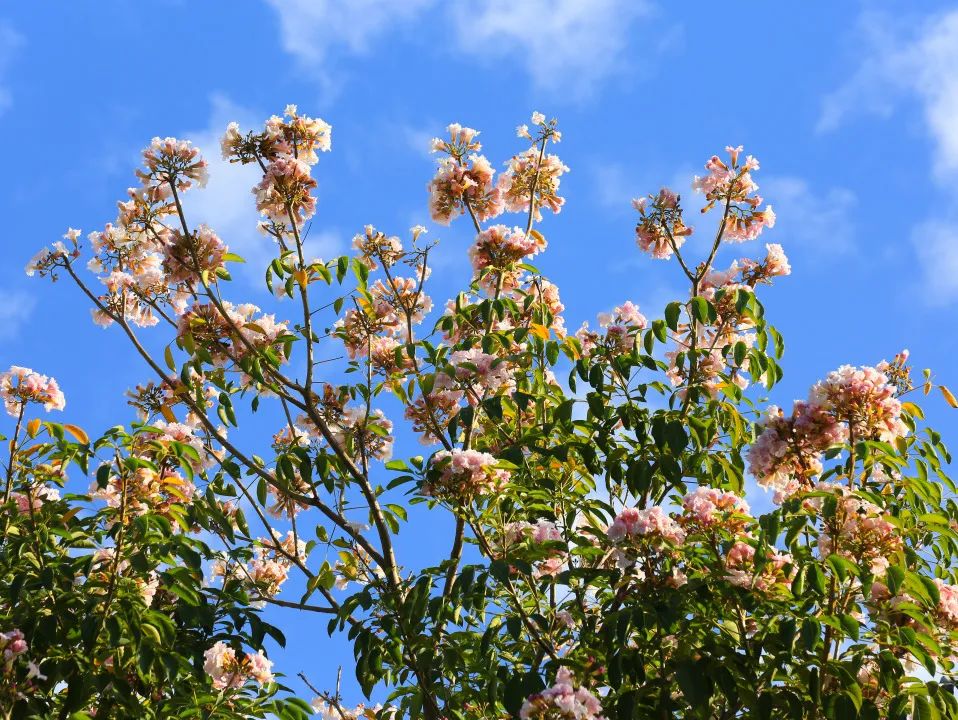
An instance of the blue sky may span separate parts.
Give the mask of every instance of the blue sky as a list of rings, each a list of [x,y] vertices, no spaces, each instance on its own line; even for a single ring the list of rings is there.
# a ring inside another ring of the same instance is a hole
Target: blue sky
[[[316,254],[328,259],[347,249],[351,236],[367,222],[396,235],[421,222],[441,241],[431,294],[439,304],[468,279],[468,227],[435,228],[428,223],[425,186],[433,165],[426,143],[452,120],[483,130],[484,152],[497,167],[519,148],[513,129],[535,109],[559,117],[564,139],[557,151],[572,171],[562,179],[567,206],[542,224],[550,248],[536,263],[561,288],[571,329],[629,298],[652,317],[682,289],[675,267],[642,257],[633,242],[634,215],[628,200],[668,184],[690,196],[689,181],[712,153],[739,142],[763,162],[757,179],[779,222],[763,239],[784,245],[794,274],[763,294],[770,317],[786,337],[785,380],[773,399],[785,405],[841,363],[872,364],[907,346],[917,367],[933,367],[945,384],[958,385],[954,358],[958,349],[958,5],[951,3],[668,3],[649,0],[478,0],[467,5],[426,0],[362,0],[348,4],[322,0],[133,3],[102,2],[0,5],[0,125],[5,141],[0,190],[5,210],[0,277],[0,366],[24,364],[58,378],[68,398],[66,418],[95,431],[132,418],[122,393],[148,376],[117,333],[95,328],[76,289],[25,278],[22,269],[28,258],[71,226],[93,231],[112,219],[143,148],[154,135],[188,137],[205,149],[212,165],[209,189],[190,198],[191,218],[211,223],[231,247],[252,261],[233,287],[233,297],[267,303],[258,279],[268,248],[256,233],[248,172],[220,164],[217,139],[230,120],[253,126],[291,102],[333,124],[333,149],[317,166],[320,204],[310,241]],[[284,672],[306,671],[318,684],[329,685],[349,656],[341,642],[327,640],[321,623],[289,614],[275,617],[289,630],[290,648],[274,656]],[[954,444],[955,422],[937,396],[929,404],[929,417]],[[405,533],[409,551],[434,534],[447,543],[442,524]],[[759,255],[757,245],[735,248]],[[354,688],[347,669],[343,688]]]

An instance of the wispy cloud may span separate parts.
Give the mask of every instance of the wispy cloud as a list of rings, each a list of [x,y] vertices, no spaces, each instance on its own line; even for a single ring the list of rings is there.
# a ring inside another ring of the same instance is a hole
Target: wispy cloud
[[[920,288],[926,302],[937,304],[958,300],[958,198],[953,191],[958,175],[958,80],[958,10],[927,17],[921,21],[909,23],[910,32],[900,18],[865,13],[860,22],[863,49],[861,64],[843,85],[825,98],[818,128],[821,132],[834,130],[856,114],[890,115],[900,105],[919,108],[927,132],[933,144],[932,163],[934,177],[944,196],[941,213],[918,224],[911,233],[911,242],[924,276]]]
[[[16,53],[24,43],[23,37],[7,22],[0,21],[0,115],[12,105],[12,96],[4,81]]]
[[[483,2],[453,4],[458,42],[462,50],[476,58],[515,63],[524,68],[536,87],[548,90],[559,90],[587,96],[597,83],[623,68],[624,54],[635,22],[651,13],[652,6],[643,0],[525,0],[484,0]]]
[[[925,124],[936,145],[935,166],[939,172],[958,171],[958,83],[958,9],[945,14],[927,18],[922,22],[915,23],[916,29],[910,35],[897,20],[883,15],[867,14],[862,17],[860,31],[865,51],[860,65],[844,84],[825,98],[818,126],[820,131],[833,130],[850,117],[858,113],[890,115],[899,103],[916,100],[920,103]]]
[[[588,96],[600,82],[617,72],[636,71],[625,63],[625,51],[637,21],[652,14],[653,7],[648,0],[593,0],[587,3],[580,0],[477,0],[471,3],[443,3],[438,0],[358,0],[349,4],[324,0],[268,0],[278,13],[283,47],[301,61],[317,69],[321,79],[329,77],[324,65],[335,49],[358,55],[369,52],[377,41],[398,27],[423,20],[427,11],[438,16],[440,26],[451,27],[453,46],[463,55],[477,61],[510,64],[523,69],[537,88]],[[674,27],[659,43],[647,43],[651,53],[656,54],[678,39]]]
[[[761,179],[761,193],[773,207],[777,217],[775,228],[768,236],[769,241],[784,243],[790,254],[826,252],[830,254],[850,252],[854,246],[855,227],[852,219],[857,199],[854,193],[845,188],[813,189],[805,179],[791,176],[768,176]]]
[[[35,297],[24,292],[0,289],[0,340],[10,340],[16,338],[32,313],[36,303]]]

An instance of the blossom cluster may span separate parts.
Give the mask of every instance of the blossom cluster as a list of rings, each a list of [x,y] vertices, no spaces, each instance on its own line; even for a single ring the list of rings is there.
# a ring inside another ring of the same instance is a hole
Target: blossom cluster
[[[901,536],[889,513],[874,503],[853,493],[846,488],[829,488],[839,496],[835,519],[826,523],[818,539],[818,549],[822,558],[835,554],[842,556],[869,569],[872,574],[879,577],[884,575],[892,557],[899,553],[903,546]]]
[[[19,417],[28,403],[42,404],[46,411],[55,410],[63,410],[65,406],[65,398],[56,380],[36,372],[28,368],[17,366],[11,366],[6,372],[0,373],[0,391],[7,413],[13,417]]]
[[[532,218],[541,219],[541,208],[545,207],[558,214],[565,201],[558,193],[561,176],[569,170],[556,155],[544,153],[547,141],[558,142],[561,137],[553,122],[546,122],[542,113],[533,113],[532,122],[540,128],[537,138],[532,138],[526,125],[519,128],[518,136],[534,140],[534,146],[512,157],[498,181],[494,182],[494,170],[488,160],[478,153],[482,146],[476,139],[478,131],[455,123],[448,126],[449,140],[434,138],[431,143],[432,152],[443,153],[436,174],[427,187],[430,194],[429,204],[431,216],[435,222],[446,225],[457,216],[468,213],[477,223],[492,219],[505,212],[528,212],[532,205]]]
[[[791,417],[785,417],[780,409],[773,406],[769,409],[763,430],[750,449],[748,455],[750,471],[762,486],[774,488],[783,497],[802,487],[808,487],[814,477],[822,472],[822,453],[830,447],[847,441],[852,431],[857,439],[875,439],[890,441],[907,434],[908,430],[901,418],[901,402],[896,398],[896,386],[877,368],[843,366],[812,387],[808,401],[796,401]]]
[[[758,210],[764,199],[754,193],[759,189],[750,174],[759,169],[759,161],[749,154],[740,165],[739,161],[743,148],[728,146],[729,162],[724,161],[714,154],[704,166],[708,173],[705,177],[694,177],[693,189],[704,194],[708,203],[702,211],[707,211],[717,204],[727,207],[728,215],[725,222],[723,238],[731,242],[741,242],[757,238],[765,228],[774,227],[775,215],[770,205]]]
[[[615,307],[611,313],[603,313],[599,315],[599,327],[605,330],[604,334],[589,328],[588,323],[583,323],[582,327],[576,332],[576,337],[579,342],[583,352],[588,355],[601,347],[616,355],[622,353],[631,352],[634,348],[639,333],[647,327],[647,319],[640,311],[639,306],[627,300],[623,305]]]
[[[221,141],[221,148],[224,159],[242,163],[258,162],[264,169],[262,180],[253,189],[257,208],[266,219],[266,230],[277,237],[281,236],[289,226],[297,229],[314,215],[316,208],[316,198],[312,193],[318,184],[311,174],[311,167],[319,160],[316,151],[325,152],[331,150],[331,126],[323,120],[300,115],[295,105],[288,105],[285,110],[284,117],[274,116],[267,121],[263,132],[243,135],[236,123],[231,123]]]
[[[111,474],[103,488],[95,481],[90,488],[91,497],[105,501],[109,507],[121,509],[131,517],[139,516],[148,513],[163,515],[169,515],[174,506],[189,504],[195,492],[194,484],[177,473],[165,468],[158,470],[148,467],[140,467],[133,471],[124,470],[117,474]]]
[[[247,681],[252,679],[261,684],[272,683],[273,677],[271,670],[272,662],[263,655],[262,651],[238,655],[235,649],[220,640],[204,653],[204,670],[212,681],[213,687],[219,690],[239,688],[245,685]]]
[[[520,709],[519,717],[524,720],[605,720],[599,699],[585,687],[575,685],[575,679],[570,669],[562,666],[557,672],[555,684],[539,693],[532,695],[526,699]]]
[[[455,449],[451,451],[444,450],[437,452],[433,457],[430,464],[433,477],[423,486],[423,492],[428,495],[466,501],[501,491],[510,480],[511,474],[508,470],[497,467],[498,460],[490,454],[474,450],[465,450]]]

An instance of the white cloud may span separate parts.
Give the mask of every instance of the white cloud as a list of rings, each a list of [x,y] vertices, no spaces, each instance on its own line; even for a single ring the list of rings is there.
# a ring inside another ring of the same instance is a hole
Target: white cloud
[[[347,3],[336,0],[268,0],[279,15],[281,35],[284,49],[309,64],[318,65],[324,61],[330,49],[340,44],[353,53],[363,53],[368,51],[373,40],[399,23],[411,20],[422,10],[432,4],[435,0],[351,0]]]
[[[649,14],[652,6],[642,0],[533,0],[486,0],[476,3],[454,5],[458,41],[462,50],[478,57],[515,62],[524,67],[537,87],[587,95],[597,83],[622,68],[623,54],[630,38],[634,21]]]
[[[958,222],[942,220],[929,220],[916,227],[912,233],[911,240],[924,271],[924,281],[922,285],[922,291],[927,301],[934,305],[943,305],[958,299]]]
[[[36,304],[36,299],[31,295],[18,291],[11,291],[0,289],[0,340],[9,340],[18,336],[23,326],[29,318]]]
[[[861,66],[845,84],[825,99],[819,125],[821,131],[833,130],[857,111],[889,116],[900,103],[918,110],[934,146],[931,160],[935,180],[945,194],[942,214],[918,224],[911,233],[911,243],[923,273],[920,291],[927,302],[937,305],[958,300],[958,197],[953,190],[958,171],[958,17],[958,9],[906,25],[901,19],[872,14],[863,15],[861,26],[865,40]],[[909,33],[905,26],[916,28]]]
[[[428,10],[437,16],[433,25],[452,27],[454,45],[459,52],[482,61],[494,61],[504,68],[514,64],[524,69],[536,87],[587,96],[599,82],[616,72],[626,71],[623,55],[633,31],[635,21],[650,14],[653,6],[646,0],[536,0],[477,0],[471,3],[442,3],[437,0],[358,0],[347,4],[325,0],[268,0],[278,13],[283,48],[320,72],[320,79],[330,80],[323,64],[335,47],[357,55],[371,51],[375,41],[398,26],[421,20]],[[648,43],[655,55],[682,40],[674,27],[657,43]]]
[[[881,15],[865,14],[861,23],[865,51],[859,68],[844,85],[826,97],[818,126],[821,131],[835,130],[849,115],[859,112],[889,115],[902,100],[916,99],[920,102],[926,126],[937,146],[934,158],[936,170],[942,173],[958,171],[958,80],[958,9],[917,23],[917,30],[909,38],[900,18],[894,19]]]
[[[814,189],[804,179],[788,176],[768,176],[760,179],[760,193],[773,206],[777,219],[773,230],[768,231],[768,242],[781,242],[789,254],[826,251],[830,254],[849,252],[854,248],[854,225],[851,219],[857,199],[854,193],[844,188]]]
[[[213,228],[229,247],[231,251],[245,257],[246,265],[233,267],[256,285],[262,285],[266,266],[275,253],[274,241],[257,230],[258,215],[251,190],[260,180],[260,171],[257,165],[232,164],[221,158],[220,139],[229,122],[236,120],[244,130],[261,126],[264,119],[221,95],[213,95],[210,124],[205,129],[183,134],[198,147],[209,164],[209,180],[206,188],[191,191],[183,198],[188,221],[193,225],[204,223]],[[334,233],[311,231],[303,243],[308,260],[318,256],[327,260],[341,249],[341,243]]]
[[[24,43],[23,37],[18,33],[7,22],[0,22],[0,82],[7,72],[15,53]],[[4,85],[0,84],[0,114],[10,107],[12,100],[10,92]]]

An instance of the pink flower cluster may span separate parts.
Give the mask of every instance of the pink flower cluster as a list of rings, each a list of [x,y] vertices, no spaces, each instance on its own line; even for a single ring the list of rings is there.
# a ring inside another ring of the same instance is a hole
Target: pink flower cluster
[[[263,133],[242,135],[236,123],[231,123],[221,141],[221,147],[224,159],[242,163],[257,162],[265,167],[262,181],[253,189],[257,208],[272,225],[271,234],[281,234],[288,223],[299,227],[315,213],[316,199],[312,192],[317,184],[311,173],[311,167],[318,161],[317,150],[324,152],[331,150],[331,125],[321,120],[299,115],[295,105],[288,105],[283,118],[274,116],[267,120]]]
[[[22,514],[27,514],[40,510],[45,503],[60,500],[59,489],[43,485],[34,487],[28,488],[26,492],[18,493],[14,493],[10,496],[14,501],[17,507],[18,512]]]
[[[520,521],[507,524],[503,529],[503,549],[513,549],[528,540],[535,546],[551,543],[561,542],[563,538],[557,526],[552,522],[540,517],[535,524],[524,521]],[[559,573],[564,566],[567,556],[567,551],[557,547],[548,549],[546,557],[536,565],[534,573],[536,577],[550,576]],[[542,549],[534,548],[538,553],[538,558],[542,558]]]
[[[788,554],[772,549],[768,551],[765,563],[759,571],[755,562],[756,549],[749,543],[739,540],[734,543],[727,555],[725,561],[727,573],[726,579],[732,584],[741,587],[766,592],[776,587],[786,587],[790,581],[791,573],[785,571],[792,562],[792,557]]]
[[[29,403],[41,404],[46,411],[55,410],[63,410],[65,406],[65,398],[55,379],[40,374],[28,368],[17,366],[12,366],[5,372],[0,374],[0,391],[7,413],[14,417],[19,417]]]
[[[208,179],[207,163],[201,156],[199,150],[189,142],[170,137],[163,139],[156,137],[143,152],[144,169],[136,172],[144,187],[163,197],[169,197],[172,191],[171,185],[182,191],[189,189],[194,182],[200,187],[204,187]]]
[[[448,225],[452,219],[469,211],[481,222],[494,218],[503,212],[504,207],[500,189],[493,185],[493,177],[495,172],[489,162],[484,156],[473,153],[466,157],[448,157],[441,160],[436,174],[427,187],[430,194],[429,205],[431,218],[439,224]]]
[[[530,208],[530,198],[535,194],[535,209],[532,216],[539,222],[542,218],[540,208],[545,207],[558,214],[565,202],[564,198],[558,195],[561,175],[570,170],[555,154],[544,154],[539,162],[540,152],[538,147],[534,146],[526,151],[514,156],[507,164],[507,170],[499,177],[498,186],[507,212],[528,212]]]
[[[601,703],[596,696],[583,686],[575,687],[574,676],[568,667],[560,667],[557,673],[555,684],[551,687],[526,699],[520,710],[519,717],[524,720],[603,720]]]
[[[28,651],[28,646],[22,631],[17,629],[6,632],[0,632],[0,653],[3,659],[3,668],[8,673],[17,659]]]
[[[224,642],[219,641],[204,653],[204,670],[211,679],[214,688],[219,690],[243,687],[248,680],[252,679],[261,684],[272,683],[273,677],[271,670],[272,663],[259,651],[255,653],[248,653],[238,658],[236,651]]]
[[[110,508],[119,508],[123,505],[126,512],[135,517],[149,513],[168,515],[175,506],[189,504],[195,492],[193,483],[174,472],[167,470],[157,471],[147,467],[140,467],[131,473],[125,469],[122,475],[111,475],[105,487],[100,487],[95,481],[90,488],[90,493],[93,498],[105,501]]]
[[[575,334],[584,354],[589,355],[599,348],[606,349],[615,354],[625,353],[633,350],[639,332],[647,327],[647,318],[640,312],[639,306],[627,300],[623,305],[615,307],[611,313],[601,313],[598,318],[600,327],[605,330],[605,335],[589,328],[588,323],[584,323]]]
[[[656,196],[633,199],[632,205],[641,215],[635,229],[637,245],[656,259],[669,259],[677,249],[683,245],[687,237],[692,234],[693,228],[684,224],[678,195],[668,188],[662,188]]]
[[[702,528],[715,528],[722,527],[734,532],[740,532],[751,518],[749,504],[735,493],[701,485],[682,499],[683,516],[679,520],[687,525]]]
[[[259,597],[271,598],[279,593],[282,585],[288,577],[289,571],[297,560],[301,563],[307,559],[306,543],[296,538],[293,532],[289,531],[286,537],[277,543],[266,539],[259,539],[255,557],[250,563],[247,573],[249,580]]]
[[[780,491],[798,489],[789,485],[796,480],[799,486],[809,487],[813,477],[822,472],[822,453],[831,446],[844,442],[847,438],[847,431],[832,414],[815,404],[796,400],[791,416],[786,417],[778,407],[771,406],[768,411],[762,432],[748,452],[749,471],[762,487],[771,488]]]
[[[810,401],[829,411],[839,420],[847,423],[857,439],[875,439],[891,441],[908,433],[907,427],[901,420],[901,403],[896,397],[896,387],[889,382],[887,375],[875,368],[866,366],[857,368],[845,365],[831,373],[811,389]]]
[[[958,629],[958,585],[949,584],[938,578],[933,578],[939,592],[938,615],[948,627]]]
[[[655,547],[663,544],[674,545],[680,545],[684,543],[686,538],[686,533],[661,507],[655,506],[647,509],[625,508],[619,513],[607,530],[607,537],[612,543],[617,544],[627,540],[637,540],[642,539],[650,541]]]
[[[453,376],[466,389],[469,402],[475,405],[486,393],[497,394],[514,386],[513,374],[514,368],[511,363],[493,354],[483,352],[479,347],[466,350],[459,350],[450,354],[449,361]]]
[[[520,227],[510,228],[501,224],[491,226],[478,234],[475,242],[468,251],[474,271],[478,274],[489,267],[497,271],[484,278],[484,286],[492,292],[501,276],[501,289],[510,290],[518,286],[521,273],[513,268],[514,264],[537,254],[545,249],[546,241],[541,235],[535,232],[526,235]]]
[[[433,457],[430,464],[432,471],[437,477],[423,485],[423,494],[465,500],[500,492],[510,480],[510,471],[496,467],[498,461],[490,454],[474,450],[453,449],[452,451],[439,451]]]
[[[741,242],[757,238],[766,227],[771,228],[775,222],[775,214],[770,205],[758,210],[763,201],[760,196],[753,194],[758,188],[750,174],[759,169],[759,162],[750,154],[740,166],[739,157],[744,148],[728,146],[726,150],[731,160],[728,164],[715,155],[704,165],[709,174],[703,177],[694,177],[693,189],[704,194],[708,203],[702,212],[707,211],[717,204],[728,207],[729,213],[724,229],[723,239],[733,242]]]
[[[836,519],[837,527],[825,526],[819,536],[818,549],[822,559],[833,553],[842,556],[869,569],[874,576],[882,576],[890,563],[890,558],[900,552],[903,546],[901,537],[889,514],[882,508],[870,501],[851,493],[847,488],[836,488],[835,492],[840,495]]]

